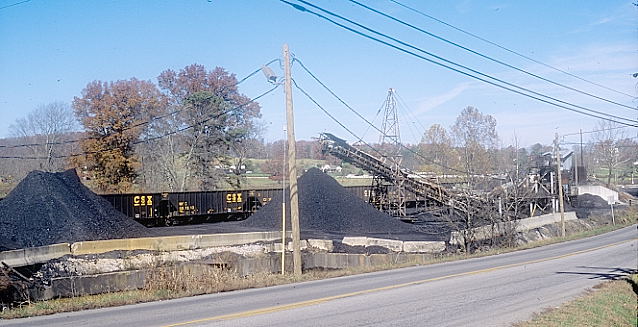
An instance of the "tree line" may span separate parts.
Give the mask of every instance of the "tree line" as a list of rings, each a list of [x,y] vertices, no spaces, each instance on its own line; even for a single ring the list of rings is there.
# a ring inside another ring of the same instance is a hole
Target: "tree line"
[[[209,70],[202,65],[193,64],[176,71],[169,69],[160,73],[155,82],[135,79],[91,82],[68,104],[56,102],[41,106],[11,125],[10,130],[14,138],[0,140],[0,156],[4,156],[0,176],[7,182],[16,182],[33,169],[52,171],[75,167],[101,192],[206,190],[216,188],[221,184],[241,187],[243,173],[247,168],[277,176],[283,172],[284,141],[264,142],[261,138],[260,105],[239,92],[235,75],[220,67]],[[418,144],[406,145],[400,149],[402,165],[413,170],[439,175],[462,175],[471,189],[491,188],[489,176],[505,174],[509,180],[520,179],[531,167],[538,166],[538,158],[554,150],[552,145],[535,144],[530,147],[520,147],[515,140],[513,145],[502,146],[496,129],[497,123],[494,117],[468,105],[449,128],[434,123],[426,130]],[[638,156],[636,138],[627,137],[621,128],[609,122],[600,122],[590,140],[582,148],[574,143],[566,143],[561,147],[574,149],[580,163],[609,184],[618,171],[634,171]],[[299,140],[297,144],[297,158],[327,160],[332,165],[341,164],[337,159],[324,155],[318,142]],[[389,144],[371,144],[371,151],[392,152]],[[248,159],[262,159],[258,166]]]
[[[11,125],[10,130],[15,139],[8,141],[27,145],[8,148],[6,153],[19,153],[32,152],[30,168],[52,171],[70,167],[78,167],[100,192],[128,192],[137,184],[158,189],[181,191],[192,189],[207,189],[215,187],[222,177],[217,167],[228,165],[233,160],[243,161],[249,141],[257,131],[256,119],[260,117],[260,105],[239,92],[235,75],[220,67],[209,70],[202,65],[193,64],[176,71],[168,69],[160,73],[155,82],[133,78],[115,81],[91,81],[73,100],[70,106],[58,103],[43,106]],[[19,177],[25,173],[23,169],[3,169],[1,175]],[[10,166],[20,165],[20,156],[16,156]],[[79,129],[82,133],[70,133]]]

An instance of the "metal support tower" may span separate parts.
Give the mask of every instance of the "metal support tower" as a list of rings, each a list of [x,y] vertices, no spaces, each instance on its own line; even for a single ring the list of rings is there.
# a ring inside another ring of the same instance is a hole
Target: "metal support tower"
[[[396,107],[397,103],[394,90],[390,88],[383,107],[382,133],[379,140],[381,151],[385,154],[383,159],[392,169],[393,173],[396,177],[391,185],[390,189],[383,189],[383,179],[377,175],[373,180],[373,186],[377,199],[377,205],[384,206],[391,215],[402,217],[406,216],[405,203],[405,194],[404,177],[401,171],[401,163],[402,159],[401,152],[401,143],[398,114]]]

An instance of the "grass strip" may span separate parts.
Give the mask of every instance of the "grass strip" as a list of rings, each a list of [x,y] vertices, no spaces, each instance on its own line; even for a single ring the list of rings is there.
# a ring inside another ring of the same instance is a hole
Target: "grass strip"
[[[535,316],[532,320],[515,324],[516,327],[561,327],[614,326],[638,326],[638,275],[635,275],[619,280],[605,282],[598,285],[584,295],[557,308],[548,310]]]

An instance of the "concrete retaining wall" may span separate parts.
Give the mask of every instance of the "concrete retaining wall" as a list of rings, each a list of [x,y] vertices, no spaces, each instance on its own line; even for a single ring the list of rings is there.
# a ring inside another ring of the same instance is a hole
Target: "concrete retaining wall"
[[[441,241],[403,241],[375,238],[363,237],[344,237],[341,243],[352,246],[362,246],[366,247],[373,246],[378,246],[386,248],[396,252],[419,253],[439,253],[445,250],[445,242]]]
[[[581,185],[583,186],[578,186],[578,190],[577,195],[587,194],[596,195],[602,198],[603,200],[608,201],[610,196],[614,203],[619,202],[618,196],[618,192],[607,188],[603,186],[595,185]]]
[[[71,244],[71,251],[73,255],[103,253],[115,250],[143,250],[166,251],[172,251],[205,248],[221,246],[229,246],[247,244],[258,242],[270,242],[281,238],[281,232],[248,232],[246,233],[208,234],[200,235],[187,235],[160,237],[107,240],[78,242]]]
[[[193,249],[197,248],[198,240],[201,235],[189,235],[185,236],[173,236],[161,237],[139,238],[104,240],[76,242],[71,245],[71,252],[75,255],[103,253],[116,250],[144,250],[167,251],[171,251]]]
[[[246,233],[209,234],[201,235],[187,235],[141,238],[119,239],[75,242],[71,244],[66,243],[0,252],[0,260],[11,266],[16,267],[41,263],[67,255],[98,254],[118,250],[138,250],[173,251],[247,244],[259,242],[270,242],[281,239],[281,232],[250,232]],[[291,238],[291,233],[287,232],[287,237]]]
[[[127,251],[134,250],[168,251],[188,250],[221,246],[229,246],[247,244],[258,242],[269,242],[280,240],[281,236],[280,232],[250,232],[246,233],[212,234],[202,235],[188,235],[142,238],[103,240],[76,242],[71,244],[64,243],[38,247],[0,252],[0,260],[11,266],[16,267],[41,263],[67,255],[99,254],[117,250],[123,250]],[[381,246],[396,252],[425,253],[438,253],[445,249],[445,242],[433,242],[403,241],[363,237],[345,237],[342,243],[357,246]],[[312,247],[326,251],[330,251],[334,248],[331,240],[312,240],[302,241],[302,248]],[[281,243],[273,245],[273,251],[281,251]],[[287,250],[292,250],[290,242]],[[286,236],[291,239],[290,231]]]
[[[410,253],[438,253],[443,252],[446,248],[445,242],[441,241],[403,241],[403,252]]]
[[[0,252],[0,261],[5,263],[13,267],[17,267],[47,262],[49,260],[61,257],[65,255],[71,254],[70,245],[69,243],[62,243],[45,246],[37,247]]]
[[[522,219],[512,222],[512,227],[508,227],[507,222],[500,223],[493,226],[484,226],[472,229],[468,234],[473,235],[473,239],[477,241],[487,240],[495,236],[501,236],[509,229],[514,227],[516,232],[524,232],[547,225],[557,223],[561,221],[561,217],[560,213],[554,213]],[[462,245],[464,242],[464,233],[456,231],[451,234],[450,242],[449,243],[453,245]],[[575,212],[564,212],[565,221],[573,220],[577,219]]]
[[[127,271],[108,273],[96,275],[56,278],[52,279],[49,285],[40,285],[34,288],[30,289],[30,298],[37,301],[48,300],[58,298],[98,294],[139,289],[144,288],[147,272],[143,270],[135,270],[133,271]]]
[[[369,267],[408,263],[421,264],[432,258],[430,254],[410,254],[406,253],[388,254],[373,254],[369,255],[359,254],[333,253],[315,253],[303,256],[304,269],[341,269],[359,267]]]
[[[258,242],[270,242],[282,239],[281,238],[281,232],[267,231],[269,232],[254,232],[238,233],[214,234],[198,235],[199,237],[197,245],[198,248],[203,248],[221,246],[227,246],[247,244]],[[290,231],[286,233],[286,238],[291,238],[292,234]]]
[[[332,240],[316,239],[308,239],[307,242],[308,246],[312,248],[330,252],[334,249],[334,245]]]
[[[55,278],[50,281],[50,285],[39,285],[29,290],[31,299],[36,301],[47,300],[55,298],[69,297],[139,289],[144,287],[150,272],[146,270],[132,270],[80,276]],[[302,258],[304,270],[313,269],[341,269],[348,268],[380,266],[405,263],[422,264],[432,257],[426,254],[374,254],[370,255],[358,254],[323,253],[303,253]],[[243,258],[226,267],[242,276],[259,273],[281,273],[281,256],[277,254],[271,254],[258,257]],[[190,273],[200,271],[202,263],[192,263],[177,266],[177,268]],[[286,271],[292,271],[292,254],[286,254]]]

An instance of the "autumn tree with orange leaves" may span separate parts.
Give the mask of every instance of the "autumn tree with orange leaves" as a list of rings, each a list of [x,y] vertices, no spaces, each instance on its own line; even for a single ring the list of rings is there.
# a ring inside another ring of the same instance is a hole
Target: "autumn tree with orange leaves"
[[[146,127],[146,122],[165,106],[165,98],[152,82],[133,79],[112,82],[92,81],[82,90],[82,97],[74,97],[73,106],[75,114],[84,127],[87,137],[81,143],[84,155],[74,159],[76,164],[86,168],[101,192],[122,192],[130,189],[135,180],[139,162],[134,150],[134,145]]]

